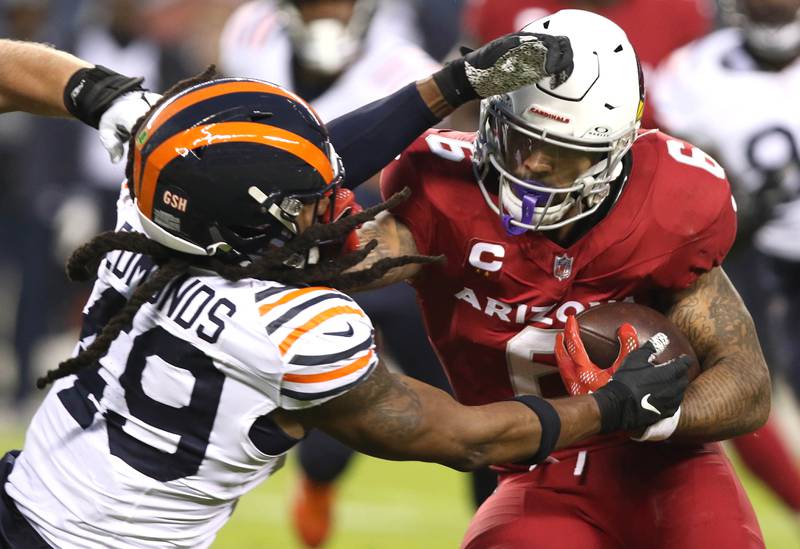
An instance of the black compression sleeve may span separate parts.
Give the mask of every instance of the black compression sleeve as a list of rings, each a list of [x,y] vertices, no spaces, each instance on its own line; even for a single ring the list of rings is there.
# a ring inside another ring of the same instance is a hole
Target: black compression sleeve
[[[422,133],[440,121],[430,110],[420,95],[415,83],[411,83],[393,94],[355,110],[332,121],[328,125],[332,143],[342,159],[345,169],[344,187],[353,189],[377,173],[406,148]]]

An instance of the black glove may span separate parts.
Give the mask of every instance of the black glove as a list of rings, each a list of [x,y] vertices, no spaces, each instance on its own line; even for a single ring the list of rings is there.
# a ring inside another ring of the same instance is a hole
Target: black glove
[[[522,32],[518,32],[503,36],[449,63],[433,76],[444,97],[451,106],[456,107],[470,100],[506,93],[537,82],[548,76],[552,77],[549,87],[556,88],[571,75],[573,68],[573,53],[568,37]]]
[[[125,76],[99,65],[92,68],[81,69],[71,76],[64,90],[64,104],[68,111],[78,119],[97,129],[101,117],[109,107],[115,99],[131,91],[145,91],[141,86],[144,78],[134,78]]]
[[[601,433],[607,433],[620,430],[627,431],[641,429],[675,414],[681,402],[688,383],[689,358],[684,355],[662,365],[654,366],[650,361],[651,357],[656,354],[656,347],[652,340],[661,334],[656,334],[642,346],[628,355],[609,383],[592,393],[598,404],[601,415]]]

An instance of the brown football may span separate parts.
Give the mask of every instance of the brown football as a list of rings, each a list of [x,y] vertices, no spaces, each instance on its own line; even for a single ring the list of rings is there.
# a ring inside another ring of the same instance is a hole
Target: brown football
[[[616,302],[595,306],[576,316],[580,329],[580,335],[590,359],[599,367],[606,368],[612,365],[619,352],[619,345],[616,335],[618,327],[625,322],[632,324],[637,331],[641,345],[656,333],[662,332],[668,336],[669,343],[666,349],[656,357],[658,362],[665,362],[683,354],[689,355],[691,362],[689,372],[689,380],[694,379],[701,372],[696,354],[684,334],[665,316],[656,310],[646,306],[628,302]]]

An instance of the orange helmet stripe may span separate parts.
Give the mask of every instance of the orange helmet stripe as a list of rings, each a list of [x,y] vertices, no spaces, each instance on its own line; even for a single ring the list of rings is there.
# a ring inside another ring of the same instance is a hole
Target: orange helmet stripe
[[[333,168],[327,155],[315,145],[301,136],[278,127],[255,122],[226,122],[197,126],[179,133],[168,139],[149,154],[141,179],[138,178],[138,166],[140,162],[140,150],[135,151],[134,178],[137,199],[141,210],[148,218],[152,218],[153,203],[156,185],[161,171],[170,161],[179,156],[190,154],[193,149],[217,143],[234,142],[252,142],[281,149],[301,159],[316,169],[326,183],[331,182],[334,175]]]
[[[143,129],[147,131],[149,135],[153,135],[159,127],[170,119],[177,113],[184,109],[208,99],[226,94],[251,92],[276,94],[297,101],[313,113],[321,124],[319,117],[310,105],[298,96],[279,87],[265,82],[241,81],[230,81],[202,87],[179,96],[172,101],[168,102],[153,115]]]

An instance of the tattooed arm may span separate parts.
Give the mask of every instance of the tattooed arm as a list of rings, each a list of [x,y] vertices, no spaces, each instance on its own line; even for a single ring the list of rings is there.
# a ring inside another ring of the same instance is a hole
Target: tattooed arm
[[[698,442],[725,439],[753,431],[765,423],[770,409],[770,384],[768,370],[756,334],[753,322],[741,299],[722,269],[716,268],[698,278],[693,286],[677,295],[668,313],[669,318],[686,334],[698,356],[703,372],[688,386],[682,406],[682,413],[678,427],[671,439]]]
[[[536,415],[522,403],[511,401],[499,402],[481,406],[462,406],[445,392],[410,378],[389,373],[383,365],[379,365],[369,378],[351,391],[322,405],[301,411],[279,411],[274,414],[277,423],[295,437],[307,429],[320,428],[358,451],[378,457],[395,460],[417,460],[435,462],[460,470],[471,470],[491,464],[521,461],[532,457],[538,449],[541,433],[541,426]],[[555,408],[561,419],[561,430],[557,448],[565,447],[598,432],[600,428],[600,412],[595,400],[590,395],[549,401]]]
[[[382,212],[372,221],[366,222],[357,231],[360,247],[365,247],[371,240],[377,240],[377,245],[364,260],[351,270],[358,270],[367,269],[380,260],[386,258],[418,254],[417,247],[412,233],[403,223],[388,212]],[[411,279],[418,274],[424,265],[413,263],[392,269],[380,278],[372,281],[367,285],[351,291],[358,291],[383,287],[398,282]]]

